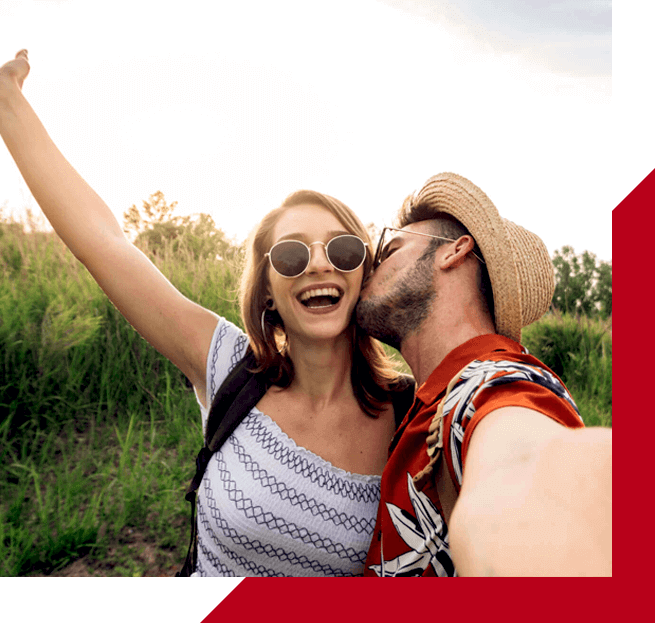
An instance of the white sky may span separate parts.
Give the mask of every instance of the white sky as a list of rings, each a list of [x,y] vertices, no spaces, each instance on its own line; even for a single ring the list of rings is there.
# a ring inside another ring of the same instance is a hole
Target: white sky
[[[207,2],[0,0],[0,56],[10,58],[21,47],[29,49],[32,70],[23,89],[61,150],[121,219],[123,211],[161,189],[169,201],[178,200],[180,214],[208,212],[228,235],[242,240],[261,217],[296,188],[312,188],[337,196],[353,208],[365,223],[388,224],[405,196],[438,171],[455,171],[477,183],[494,201],[502,214],[541,235],[551,252],[567,243],[611,260],[611,210],[641,178],[619,183],[611,177],[613,162],[608,131],[613,116],[608,58],[611,33],[563,27],[541,10],[531,22],[515,8],[524,4],[504,1],[508,18],[486,16],[478,1],[461,2],[457,9],[440,0],[371,0]],[[5,148],[0,151],[0,203],[12,209],[34,204]],[[579,4],[601,6],[609,3],[588,1]],[[579,60],[581,48],[589,58]]]

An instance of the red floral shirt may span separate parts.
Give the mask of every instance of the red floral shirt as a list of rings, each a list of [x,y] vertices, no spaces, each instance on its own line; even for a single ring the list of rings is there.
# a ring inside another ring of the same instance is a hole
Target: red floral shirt
[[[417,391],[415,403],[397,431],[390,447],[390,457],[382,476],[380,505],[373,538],[366,562],[364,576],[406,577],[417,576],[454,576],[456,572],[450,554],[447,528],[433,479],[422,479],[417,486],[413,479],[429,462],[426,440],[429,426],[450,381],[460,370],[465,369],[451,391],[444,406],[443,431],[443,458],[458,492],[461,485],[463,468],[472,432],[483,417],[498,408],[509,406],[521,406],[540,412],[567,427],[583,427],[583,422],[570,395],[558,377],[517,343],[502,336],[490,334],[474,338],[452,350]]]

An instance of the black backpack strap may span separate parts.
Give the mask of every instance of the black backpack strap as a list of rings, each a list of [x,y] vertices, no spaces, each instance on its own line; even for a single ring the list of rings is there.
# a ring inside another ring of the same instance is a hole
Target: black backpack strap
[[[186,491],[186,499],[190,500],[190,495],[198,489],[211,456],[219,449],[240,422],[250,411],[264,394],[267,388],[260,374],[256,375],[248,370],[256,366],[256,359],[252,351],[249,347],[247,353],[228,375],[216,393],[212,401],[205,430],[205,444],[196,457],[196,472]]]
[[[208,445],[214,436],[224,416],[237,397],[242,391],[246,382],[254,375],[249,369],[256,368],[257,362],[254,353],[250,347],[248,347],[246,354],[230,372],[223,382],[214,396],[209,413],[204,435],[205,445]]]
[[[209,438],[206,444],[212,454],[219,450],[223,444],[243,419],[260,400],[264,395],[269,387],[264,374],[251,374],[239,393],[234,398],[231,404],[220,420],[213,435]]]
[[[406,414],[411,407],[414,400],[416,383],[413,376],[405,374],[400,374],[397,382],[390,387],[392,404],[393,404],[396,429],[399,427]]]
[[[239,424],[267,391],[268,385],[264,374],[255,374],[249,370],[256,366],[256,357],[249,347],[247,353],[225,379],[215,395],[209,413],[205,433],[205,444],[196,457],[196,472],[187,489],[185,497],[191,504],[191,537],[186,559],[183,567],[175,577],[187,577],[195,570],[197,561],[197,537],[196,504],[197,492],[211,457],[223,444]]]

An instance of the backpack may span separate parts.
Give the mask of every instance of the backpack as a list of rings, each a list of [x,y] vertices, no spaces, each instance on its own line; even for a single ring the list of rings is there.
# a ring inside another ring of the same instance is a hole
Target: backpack
[[[197,537],[196,504],[197,492],[210,459],[267,391],[271,384],[264,373],[254,373],[249,371],[257,365],[254,353],[249,346],[247,353],[228,375],[214,396],[208,417],[205,433],[205,444],[196,457],[196,472],[185,493],[185,499],[191,503],[191,537],[185,562],[181,570],[174,577],[189,577],[195,569],[197,562]],[[414,401],[415,380],[411,375],[401,374],[398,381],[391,387],[395,420],[397,428]]]

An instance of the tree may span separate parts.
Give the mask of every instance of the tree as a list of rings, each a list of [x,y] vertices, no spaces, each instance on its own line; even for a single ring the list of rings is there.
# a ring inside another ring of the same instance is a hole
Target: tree
[[[565,246],[560,250],[555,251],[553,261],[556,285],[553,300],[554,307],[563,312],[593,316],[599,315],[605,317],[610,316],[612,307],[612,286],[611,263],[597,260],[596,255],[587,251],[578,256],[571,246]]]
[[[597,300],[600,305],[600,314],[604,317],[608,317],[612,315],[612,267],[611,263],[601,262],[598,268],[598,280],[596,288]]]
[[[146,248],[156,256],[167,246],[174,252],[184,249],[192,253],[195,259],[201,258],[224,259],[235,255],[237,248],[216,225],[212,217],[204,213],[184,217],[172,215],[178,202],[167,203],[162,191],[157,191],[144,201],[141,209],[133,205],[124,214],[124,232],[135,235],[135,244]]]
[[[154,227],[154,225],[172,221],[180,217],[171,217],[173,211],[177,205],[177,201],[167,204],[162,191],[158,191],[150,195],[149,199],[143,201],[143,216],[135,204],[131,206],[128,211],[124,213],[124,230],[127,234],[131,230],[138,234],[150,228]]]

